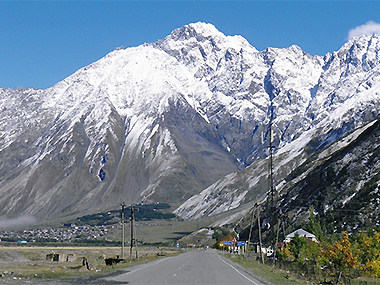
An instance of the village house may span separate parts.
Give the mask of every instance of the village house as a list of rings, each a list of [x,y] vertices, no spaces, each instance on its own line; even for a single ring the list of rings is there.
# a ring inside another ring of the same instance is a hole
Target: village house
[[[299,237],[303,237],[311,241],[318,243],[318,241],[315,235],[306,231],[301,228],[287,235],[286,236],[284,242],[286,244],[290,243],[291,239],[294,238],[294,237],[297,233]]]

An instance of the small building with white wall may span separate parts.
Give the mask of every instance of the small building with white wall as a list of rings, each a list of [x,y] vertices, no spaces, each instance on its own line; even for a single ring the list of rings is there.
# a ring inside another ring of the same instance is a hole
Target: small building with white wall
[[[287,235],[286,236],[284,242],[285,243],[287,244],[290,243],[291,239],[294,238],[294,237],[297,233],[299,237],[303,237],[311,241],[318,243],[318,241],[315,235],[306,231],[301,228]]]

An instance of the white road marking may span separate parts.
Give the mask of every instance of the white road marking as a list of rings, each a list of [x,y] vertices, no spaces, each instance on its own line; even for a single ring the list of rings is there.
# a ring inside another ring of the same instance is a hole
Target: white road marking
[[[146,266],[143,266],[134,270],[126,272],[127,273],[123,273],[123,275],[129,274],[139,271],[139,270],[147,268],[158,264],[168,259],[162,259],[158,261],[151,264],[147,264]]]
[[[253,280],[249,278],[243,274],[237,269],[234,266],[227,262],[219,256],[220,261],[221,260],[232,268],[238,273],[249,281],[254,284],[259,285],[258,283],[257,283]]]

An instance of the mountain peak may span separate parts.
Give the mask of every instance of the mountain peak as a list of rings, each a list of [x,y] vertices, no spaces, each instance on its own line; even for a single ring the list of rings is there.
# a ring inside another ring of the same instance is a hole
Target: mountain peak
[[[363,35],[353,38],[342,46],[337,52],[334,52],[334,55],[338,57],[342,61],[347,64],[353,65],[353,72],[364,71],[369,71],[380,64],[379,58],[380,42],[380,37],[374,34],[372,35]]]
[[[197,23],[192,23],[187,26],[190,27],[194,29],[198,34],[201,34],[206,37],[218,35],[216,36],[226,36],[218,30],[215,26],[209,23],[199,22],[195,22]]]
[[[215,36],[220,37],[225,37],[225,35],[218,30],[217,30],[215,26],[209,23],[197,22],[198,23],[193,23],[182,27],[175,30],[171,33],[170,37],[175,40],[187,40],[194,37],[198,39],[201,38],[207,38]]]
[[[341,50],[346,51],[346,50],[351,51],[360,49],[361,50],[368,51],[371,47],[372,46],[379,47],[380,45],[380,36],[375,34],[370,35],[366,35],[365,34],[358,36],[351,39],[346,43],[342,46]]]
[[[374,33],[372,34],[364,34],[357,36],[353,37],[350,39],[349,39],[348,43],[350,42],[365,41],[369,41],[373,39],[380,39],[380,35]]]

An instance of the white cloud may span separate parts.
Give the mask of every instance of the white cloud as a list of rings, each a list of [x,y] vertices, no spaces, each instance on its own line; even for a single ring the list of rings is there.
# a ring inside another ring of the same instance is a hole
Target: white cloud
[[[1,217],[0,220],[0,228],[12,228],[20,226],[24,226],[33,224],[37,222],[37,220],[35,217],[31,216],[20,216],[20,217],[13,219],[8,219]]]
[[[356,37],[363,35],[371,35],[375,34],[380,35],[380,24],[372,21],[370,21],[366,23],[366,24],[358,26],[353,29],[350,30],[348,36],[349,41],[351,38]]]

